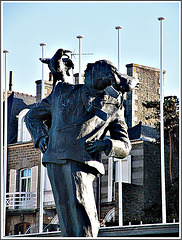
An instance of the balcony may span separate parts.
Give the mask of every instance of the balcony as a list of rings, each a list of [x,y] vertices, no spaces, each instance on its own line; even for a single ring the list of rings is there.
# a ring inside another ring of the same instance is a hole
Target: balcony
[[[37,193],[33,192],[15,192],[11,193],[6,193],[6,205],[7,209],[12,210],[32,209],[36,209],[37,207]]]
[[[11,210],[15,210],[32,209],[36,209],[37,207],[37,193],[35,192],[14,192],[12,193],[6,193],[6,205],[7,209]],[[55,204],[53,194],[51,189],[51,191],[47,190],[49,191],[44,191],[44,197],[43,204],[44,202],[44,207],[55,207]]]

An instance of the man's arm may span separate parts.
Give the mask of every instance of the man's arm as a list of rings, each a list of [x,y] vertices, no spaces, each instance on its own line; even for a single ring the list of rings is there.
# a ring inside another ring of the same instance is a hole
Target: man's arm
[[[111,138],[107,139],[108,142],[110,142],[110,146],[108,146],[105,153],[106,153],[106,155],[120,158],[124,158],[129,155],[129,154],[131,150],[131,144],[129,138],[125,121],[123,119],[122,121],[118,119],[111,123],[109,127],[110,135]]]
[[[40,148],[41,151],[44,152],[46,151],[46,146],[48,143],[48,128],[44,121],[49,120],[51,117],[51,106],[52,94],[46,98],[41,101],[38,105],[29,110],[25,117],[25,122],[28,129],[32,137],[34,145],[36,148]]]
[[[118,118],[116,119],[107,126],[101,139],[105,136],[105,134],[109,129],[110,133],[110,138],[108,138],[104,140],[90,141],[86,143],[86,150],[90,153],[99,152],[104,151],[107,156],[111,156],[121,158],[125,158],[130,153],[131,149],[131,145],[128,134],[127,130],[127,126],[124,119],[123,114],[122,112],[118,112]]]

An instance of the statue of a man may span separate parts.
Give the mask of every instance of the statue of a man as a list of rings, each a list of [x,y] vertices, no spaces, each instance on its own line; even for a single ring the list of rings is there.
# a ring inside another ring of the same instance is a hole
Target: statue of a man
[[[112,85],[118,85],[119,74],[113,64],[105,60],[101,60],[92,64],[88,64],[85,73],[85,84],[74,85],[63,82],[59,82],[49,96],[44,99],[36,106],[29,110],[25,118],[26,125],[32,136],[35,147],[40,149],[44,154],[42,162],[47,168],[49,177],[51,184],[54,197],[62,235],[68,237],[97,237],[100,225],[98,219],[92,183],[98,173],[104,174],[104,167],[101,161],[100,155],[102,151],[108,156],[114,156],[120,158],[125,158],[129,153],[131,149],[131,145],[128,137],[127,128],[124,117],[124,110],[122,105],[118,99],[109,94],[105,90]],[[46,121],[51,121],[50,127],[46,125]],[[110,137],[105,137],[108,131],[110,132]]]

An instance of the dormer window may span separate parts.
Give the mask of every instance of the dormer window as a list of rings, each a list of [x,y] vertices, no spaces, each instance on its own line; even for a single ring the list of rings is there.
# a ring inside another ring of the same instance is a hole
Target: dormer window
[[[21,111],[17,117],[18,117],[18,137],[17,141],[20,142],[32,141],[30,140],[32,139],[30,134],[27,128],[25,123],[24,118],[26,114],[29,110],[30,109],[25,109]]]

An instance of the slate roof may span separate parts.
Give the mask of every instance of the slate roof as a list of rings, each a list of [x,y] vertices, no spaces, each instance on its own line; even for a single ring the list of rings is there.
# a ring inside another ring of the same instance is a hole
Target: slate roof
[[[17,142],[18,126],[18,120],[17,115],[24,109],[29,109],[33,107],[36,103],[36,97],[31,95],[21,93],[17,92],[9,92],[8,95],[8,144]]]
[[[146,125],[142,124],[142,122],[139,122],[139,124],[133,127],[128,129],[128,132],[130,140],[135,140],[139,139],[149,141],[155,141],[155,139],[159,137],[159,134],[157,130],[153,127]]]

